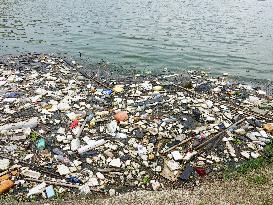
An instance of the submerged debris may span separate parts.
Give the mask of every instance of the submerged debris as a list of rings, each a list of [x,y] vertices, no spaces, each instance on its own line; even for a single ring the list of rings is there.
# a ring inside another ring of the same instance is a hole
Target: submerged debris
[[[82,67],[74,62],[48,55],[35,54],[1,59],[0,64],[0,148],[1,156],[0,163],[1,179],[0,192],[31,198],[38,196],[52,198],[65,191],[76,193],[102,192],[114,196],[122,189],[140,188],[158,190],[176,182],[181,184],[206,176],[209,170],[217,171],[219,166],[243,161],[261,156],[265,145],[272,141],[273,137],[272,99],[261,90],[254,89],[248,86],[230,81],[226,77],[212,78],[201,72],[189,72],[186,78],[184,74],[165,74],[154,76],[130,75],[111,79],[99,80],[85,72]]]

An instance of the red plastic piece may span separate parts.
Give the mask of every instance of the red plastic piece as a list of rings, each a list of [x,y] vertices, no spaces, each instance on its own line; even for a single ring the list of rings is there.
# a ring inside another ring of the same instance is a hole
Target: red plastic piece
[[[199,176],[205,176],[206,175],[206,171],[205,168],[199,167],[195,167],[195,170]]]
[[[75,120],[71,123],[70,128],[71,129],[73,129],[78,126],[79,122],[78,120]]]

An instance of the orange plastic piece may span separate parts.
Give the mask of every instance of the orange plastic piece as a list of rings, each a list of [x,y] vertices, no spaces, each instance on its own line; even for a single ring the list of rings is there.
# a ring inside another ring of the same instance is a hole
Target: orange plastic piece
[[[9,189],[13,187],[14,183],[10,180],[5,180],[1,182],[0,187],[0,193],[4,193],[8,191]]]
[[[7,175],[4,175],[0,177],[0,181],[6,180],[10,179],[10,176],[6,174]]]
[[[126,111],[122,111],[120,112],[119,112],[114,115],[114,119],[118,122],[120,122],[128,120],[128,115]]]

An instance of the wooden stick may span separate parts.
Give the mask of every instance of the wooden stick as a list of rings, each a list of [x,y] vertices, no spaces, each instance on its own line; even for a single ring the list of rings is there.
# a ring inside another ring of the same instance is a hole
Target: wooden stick
[[[43,173],[48,174],[52,176],[60,178],[62,176],[49,171],[42,168],[40,167],[42,166],[38,166],[34,164],[31,164],[27,162],[21,161],[23,160],[15,159],[19,162],[17,163],[20,164],[28,166],[35,170],[39,171]],[[14,158],[7,156],[4,154],[0,152],[2,158],[3,157],[13,161],[15,160]]]
[[[49,181],[36,179],[30,178],[25,178],[23,179],[27,181],[38,182],[45,182],[45,183],[53,185],[66,187],[71,188],[79,188],[79,185],[68,184],[66,183],[59,182]]]
[[[30,178],[25,178],[24,180],[28,181],[37,182],[41,183],[44,182],[47,184],[49,184],[59,186],[71,188],[75,188],[79,189],[81,187],[78,185],[70,184],[59,182],[49,181],[36,179]],[[90,188],[91,191],[104,193],[104,192],[98,189]]]
[[[107,87],[107,85],[103,83],[98,80],[97,80],[93,77],[90,76],[85,72],[79,70],[80,73],[85,77],[98,84],[99,85],[100,85],[106,88],[110,89],[108,85]]]
[[[214,136],[210,138],[201,144],[196,147],[195,150],[196,150],[200,149],[208,144],[212,141],[215,140],[223,134],[230,128],[239,124],[245,120],[246,119],[245,117],[243,118],[230,126],[224,130],[218,133]]]
[[[190,141],[192,138],[189,138],[184,140],[178,144],[173,146],[166,150],[161,152],[163,154],[167,153],[167,152],[171,151],[177,147],[182,145]]]

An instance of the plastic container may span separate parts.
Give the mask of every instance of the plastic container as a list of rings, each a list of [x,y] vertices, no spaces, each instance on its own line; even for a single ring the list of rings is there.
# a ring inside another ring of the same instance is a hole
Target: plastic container
[[[4,193],[8,191],[9,189],[13,187],[14,183],[10,180],[3,180],[5,181],[1,182],[0,187],[0,193]]]

